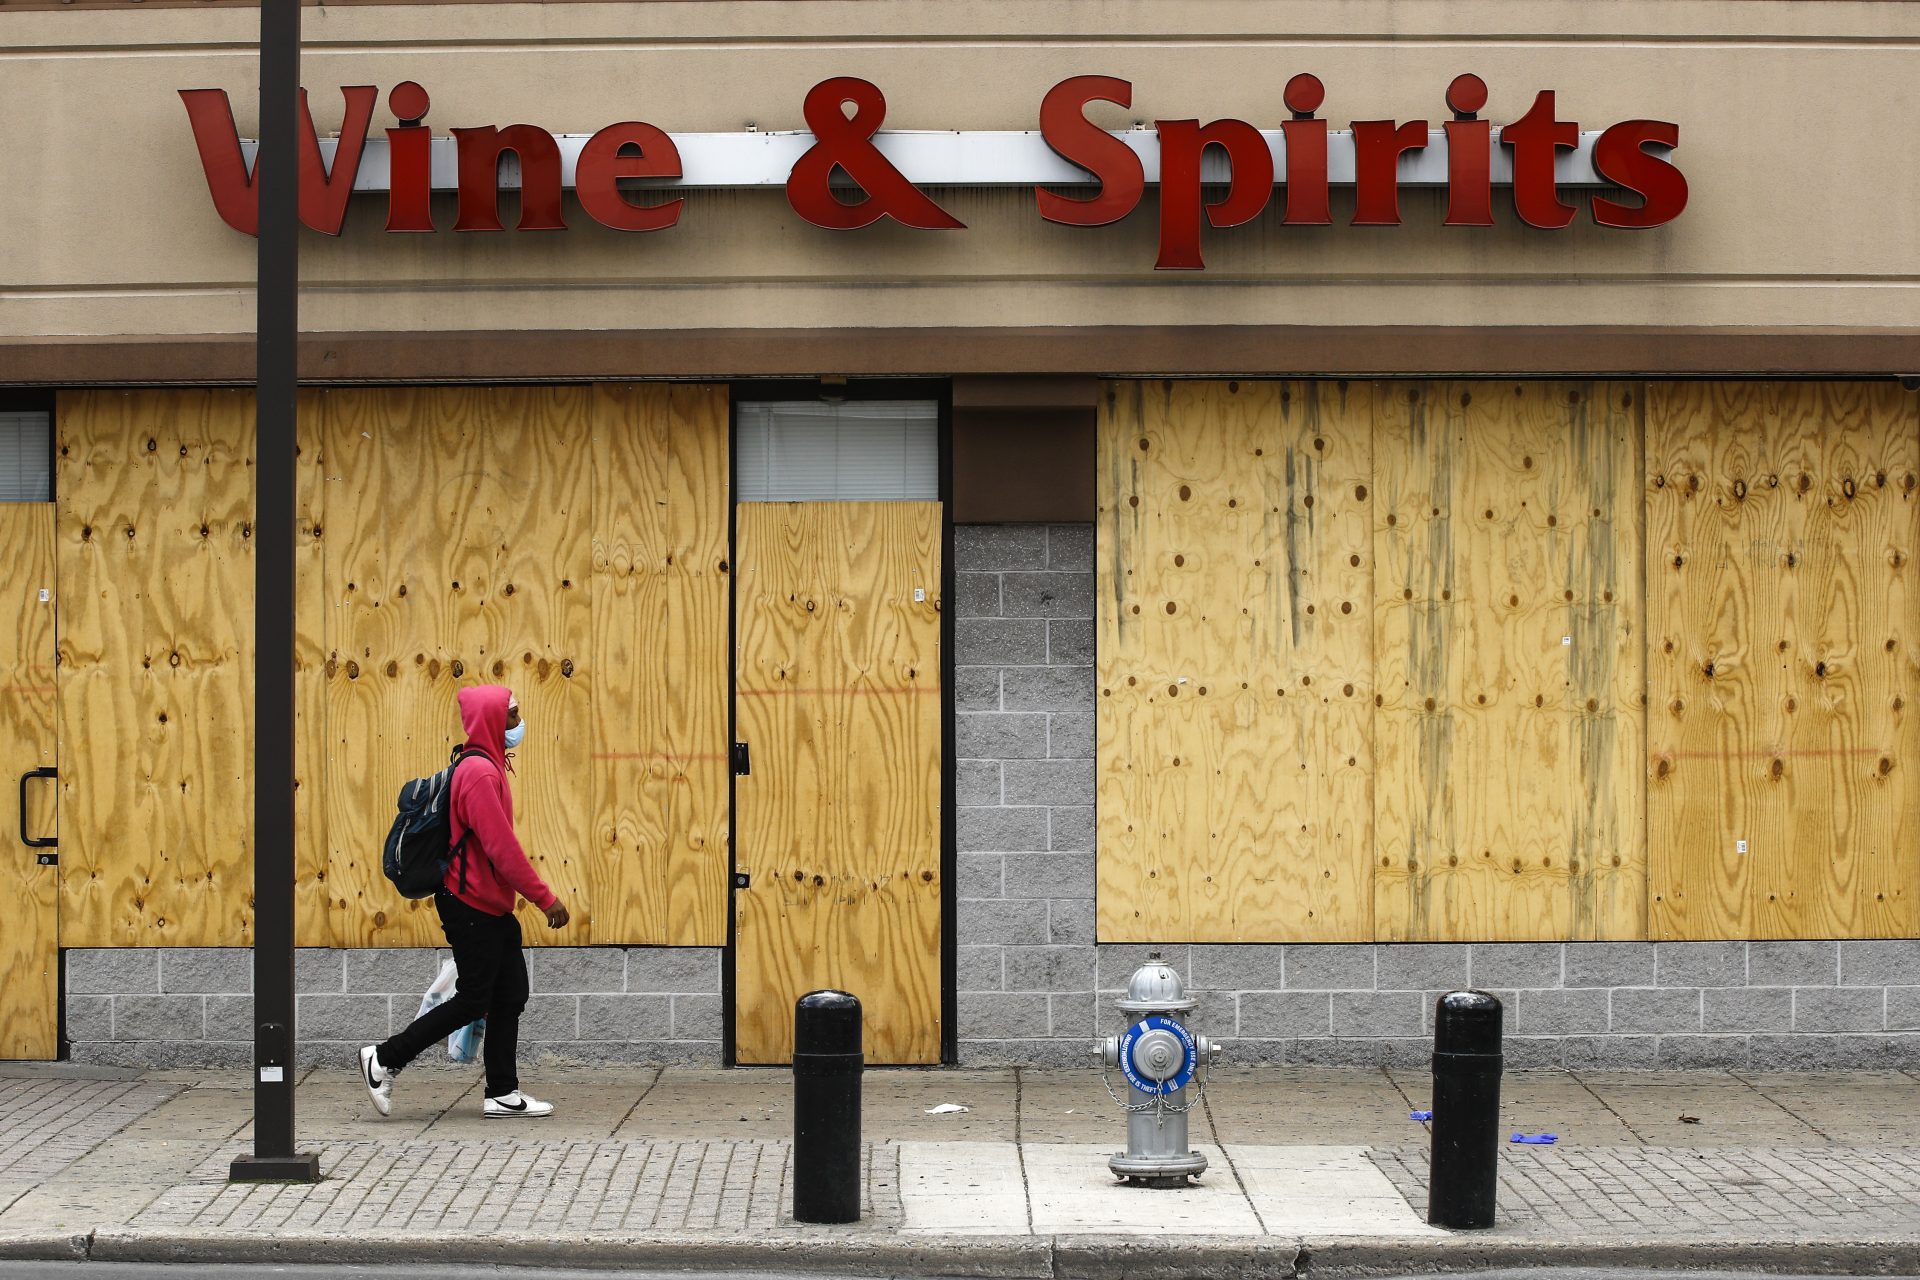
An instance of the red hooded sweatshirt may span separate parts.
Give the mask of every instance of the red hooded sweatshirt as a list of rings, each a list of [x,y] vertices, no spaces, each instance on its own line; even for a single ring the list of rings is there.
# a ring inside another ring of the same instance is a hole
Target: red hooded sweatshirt
[[[454,769],[449,814],[453,842],[472,831],[463,855],[452,860],[444,885],[447,891],[479,911],[500,917],[512,912],[517,894],[544,911],[558,899],[532,866],[513,831],[512,797],[505,775],[504,733],[511,691],[501,686],[478,686],[459,690],[458,700],[469,749],[483,751],[485,758],[467,757]],[[463,865],[465,869],[465,890],[461,889]]]

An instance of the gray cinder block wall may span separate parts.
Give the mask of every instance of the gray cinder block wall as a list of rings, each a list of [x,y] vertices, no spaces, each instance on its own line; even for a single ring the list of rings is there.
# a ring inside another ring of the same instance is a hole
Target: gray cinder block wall
[[[1492,990],[1506,1002],[1510,1066],[1819,1068],[1920,1066],[1920,941],[1787,942],[1326,945],[1170,945],[1159,949],[1199,995],[1198,1030],[1232,1039],[1229,1061],[1339,1065],[1426,1064],[1436,994],[1468,985]],[[1094,537],[1089,525],[961,526],[955,536],[959,1032],[961,1061],[1084,1064],[1092,1039],[1122,1025],[1111,1003],[1151,947],[1094,943]]]
[[[1160,949],[1200,996],[1196,1028],[1230,1040],[1229,1061],[1340,1065],[1425,1064],[1434,996],[1469,984],[1493,991],[1506,1001],[1510,1066],[1827,1068],[1920,1067],[1920,940],[1784,942],[1166,946]],[[1111,1002],[1151,947],[1095,943],[1094,537],[1091,525],[963,526],[955,534],[958,1032],[961,1062],[1086,1066],[1092,1040],[1121,1025]],[[533,994],[521,1035],[531,1061],[721,1061],[720,953],[717,949],[531,948]],[[66,1029],[76,1060],[139,1066],[246,1065],[250,1058],[250,967],[246,950],[72,950],[66,953]],[[298,976],[303,1062],[350,1062],[353,1049],[410,1021],[444,951],[301,951]]]
[[[720,951],[713,948],[528,948],[533,993],[521,1024],[522,1057],[532,1062],[721,1062]],[[252,1056],[251,954],[246,949],[73,949],[65,952],[67,1037],[76,1061],[143,1067],[247,1066]],[[424,949],[379,950],[303,949],[297,953],[296,984],[301,1064],[350,1063],[358,1046],[384,1038],[411,1021],[448,951]],[[444,1052],[429,1052],[420,1061],[444,1063]]]
[[[1101,959],[1094,945],[1094,543],[1091,525],[962,526],[956,529],[955,702],[958,1026],[962,1061],[1085,1065],[1094,1028]]]

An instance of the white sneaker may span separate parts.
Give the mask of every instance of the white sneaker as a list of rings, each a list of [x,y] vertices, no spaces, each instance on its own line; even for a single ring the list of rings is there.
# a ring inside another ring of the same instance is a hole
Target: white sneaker
[[[390,1115],[392,1090],[395,1074],[379,1064],[376,1046],[369,1045],[359,1049],[361,1075],[375,1110],[384,1117]]]
[[[554,1109],[552,1104],[539,1100],[517,1090],[506,1095],[486,1098],[483,1105],[483,1118],[538,1118],[550,1116]]]

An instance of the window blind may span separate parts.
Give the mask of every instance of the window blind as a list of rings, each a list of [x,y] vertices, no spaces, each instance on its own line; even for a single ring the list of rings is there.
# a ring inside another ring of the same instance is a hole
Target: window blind
[[[46,502],[52,499],[51,448],[51,416],[45,411],[0,411],[0,502]]]
[[[931,401],[775,402],[742,402],[737,409],[737,499],[742,501],[937,500],[939,496],[938,405]]]

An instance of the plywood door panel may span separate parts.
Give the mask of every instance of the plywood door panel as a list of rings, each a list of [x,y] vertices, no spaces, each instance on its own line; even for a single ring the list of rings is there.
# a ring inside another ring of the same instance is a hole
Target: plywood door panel
[[[28,771],[56,764],[55,612],[52,504],[0,504],[0,608],[13,622],[0,628],[0,788],[13,810],[18,781]],[[0,867],[0,1059],[50,1059],[58,1055],[58,867],[39,863],[36,851],[20,842],[21,829],[37,839],[57,834],[53,784],[39,780],[27,788],[25,813],[10,813],[0,844],[6,851]]]
[[[753,772],[736,780],[737,868],[751,876],[751,888],[736,891],[736,1057],[743,1063],[777,1063],[791,1058],[793,1001],[810,989],[832,986],[854,992],[864,1005],[867,1059],[882,1063],[933,1063],[940,1057],[941,535],[939,503],[754,503],[737,507],[736,733],[750,748]]]
[[[1361,941],[1371,937],[1372,680],[1371,387],[1365,383],[1171,382],[1110,383],[1099,414],[1098,637],[1098,928],[1101,941]]]
[[[1807,938],[1912,936],[1920,865],[1912,815],[1920,795],[1920,726],[1910,706],[1920,683],[1908,577],[1919,531],[1920,415],[1915,398],[1892,383],[1673,383],[1649,388],[1646,488],[1650,642],[1649,800],[1652,933],[1659,938]]]
[[[1639,938],[1644,932],[1642,636],[1637,388],[1599,384],[1514,382],[1394,385],[1376,400],[1376,653],[1378,660],[1375,921],[1382,940]]]
[[[598,389],[593,430],[593,660],[596,677],[593,711],[594,851],[587,874],[587,897],[597,904],[607,939],[661,945],[722,946],[726,940],[730,769],[727,739],[729,566],[728,396],[721,386],[652,384]]]
[[[320,423],[325,502],[328,769],[325,801],[331,934],[344,946],[434,945],[440,934],[430,901],[408,902],[391,889],[379,866],[395,797],[406,781],[442,767],[462,735],[455,694],[463,686],[496,682],[514,689],[528,726],[527,739],[511,761],[517,832],[540,873],[575,910],[575,922],[556,934],[527,907],[523,924],[529,941],[579,944],[598,940],[600,911],[620,909],[585,892],[592,828],[591,773],[582,757],[592,734],[590,653],[591,515],[590,441],[596,398],[589,388],[334,389],[321,394]]]
[[[245,945],[251,935],[251,834],[252,465],[253,411],[250,393],[219,391],[100,391],[63,394],[58,419],[56,555],[62,603],[59,641],[62,849],[62,941],[67,945]]]

